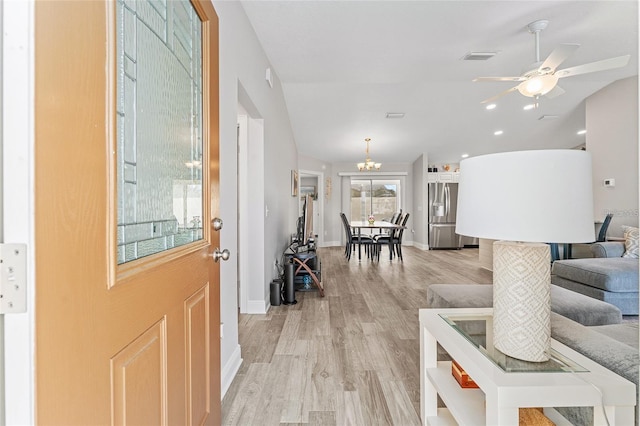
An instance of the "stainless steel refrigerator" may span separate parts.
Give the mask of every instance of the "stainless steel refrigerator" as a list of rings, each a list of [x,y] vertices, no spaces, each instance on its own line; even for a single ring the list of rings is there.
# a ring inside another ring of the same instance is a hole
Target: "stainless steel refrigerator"
[[[455,233],[457,203],[458,187],[457,183],[432,182],[428,184],[428,210],[429,242],[429,249],[438,249],[451,248],[458,249],[463,247],[463,237]]]

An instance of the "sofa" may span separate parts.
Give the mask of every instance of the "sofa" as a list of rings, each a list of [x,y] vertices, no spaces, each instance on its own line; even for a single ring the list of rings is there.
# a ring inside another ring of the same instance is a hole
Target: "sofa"
[[[639,335],[638,323],[622,322],[621,312],[616,306],[555,285],[551,285],[551,336],[555,339],[630,381],[636,385],[636,401],[638,397],[638,390],[640,375]],[[427,300],[429,308],[449,308],[492,307],[492,285],[434,284],[427,288]],[[575,425],[588,426],[593,424],[593,407],[556,407],[558,412]],[[447,359],[447,353],[440,353],[440,359]],[[636,405],[636,426],[638,425],[638,409]],[[466,331],[474,334],[473,330]]]
[[[625,250],[625,242],[599,242],[591,245],[594,258],[558,260],[553,263],[551,273],[551,282],[556,285],[617,306],[621,311],[623,315],[638,315],[639,307],[638,292],[639,288],[638,273],[638,259],[623,257]]]
[[[640,372],[639,335],[638,323],[626,322],[615,324],[587,327],[560,315],[552,312],[551,317],[551,334],[553,338],[594,361],[636,385],[636,401],[638,401]],[[575,425],[593,425],[593,407],[556,407],[557,411]],[[635,413],[636,426],[638,424],[638,407],[636,404]]]
[[[621,323],[622,319],[622,313],[617,307],[611,304],[591,298],[555,285],[550,285],[551,301],[551,311],[564,316],[586,326],[595,326]],[[484,308],[493,306],[493,285],[465,284],[432,284],[427,290],[427,306],[433,308]]]

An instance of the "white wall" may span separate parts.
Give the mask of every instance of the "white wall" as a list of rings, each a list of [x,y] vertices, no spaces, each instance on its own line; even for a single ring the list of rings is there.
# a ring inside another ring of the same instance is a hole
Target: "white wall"
[[[614,82],[586,99],[586,146],[593,158],[594,218],[601,221],[608,212],[613,212],[614,216],[608,231],[609,236],[622,236],[621,224],[638,226],[638,196],[639,192],[638,159],[639,154],[638,149],[639,138],[638,131],[638,76]],[[603,179],[615,178],[615,187],[603,187]]]
[[[424,250],[428,249],[428,200],[426,180],[427,176],[428,159],[427,154],[423,154],[412,164],[413,172],[413,204],[415,212],[413,216],[413,228],[415,232],[413,235],[413,245]]]
[[[249,176],[250,182],[256,179],[263,188],[264,198],[260,200],[250,199],[249,210],[263,212],[264,248],[251,251],[251,255],[262,272],[259,279],[249,283],[252,306],[261,305],[267,310],[269,302],[269,283],[277,274],[273,267],[275,259],[279,259],[287,243],[288,235],[295,230],[295,221],[297,217],[297,199],[290,196],[290,170],[297,169],[297,151],[277,71],[272,68],[273,88],[269,87],[265,79],[265,73],[270,64],[240,4],[236,2],[214,1],[220,25],[220,212],[225,225],[221,233],[221,248],[228,248],[232,254],[231,259],[221,265],[221,320],[224,324],[224,334],[221,345],[222,390],[224,395],[241,362],[241,356],[238,338],[237,261],[235,254],[238,250],[237,241],[237,165],[236,128],[239,102],[247,110],[252,119],[261,120],[264,128],[263,167],[257,171],[257,176]]]

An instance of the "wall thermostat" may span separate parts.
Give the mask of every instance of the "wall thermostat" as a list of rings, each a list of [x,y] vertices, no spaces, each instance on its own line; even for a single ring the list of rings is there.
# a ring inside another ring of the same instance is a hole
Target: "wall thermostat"
[[[607,178],[609,179],[604,179],[604,186],[607,187],[615,187],[615,179],[611,178]]]

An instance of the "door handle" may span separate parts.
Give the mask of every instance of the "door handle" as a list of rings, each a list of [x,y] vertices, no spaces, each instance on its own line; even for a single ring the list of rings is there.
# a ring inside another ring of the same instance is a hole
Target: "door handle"
[[[445,191],[445,210],[446,208],[445,215],[447,221],[451,220],[450,219],[449,217],[450,201],[450,190],[448,185],[444,187]]]
[[[230,253],[228,249],[221,250],[217,247],[211,255],[213,258],[215,262],[218,262],[221,258],[223,261],[227,261],[230,257]]]
[[[217,231],[221,230],[223,226],[223,220],[217,217],[213,219],[212,219],[211,223],[214,230]]]

